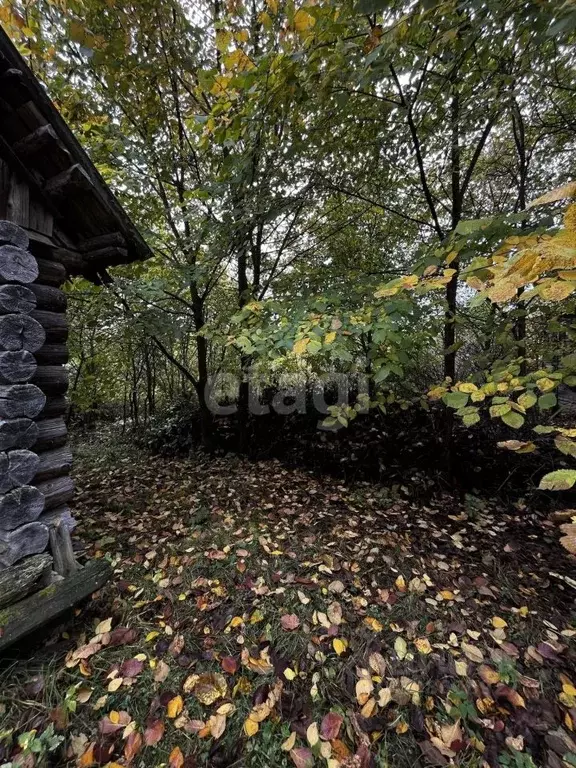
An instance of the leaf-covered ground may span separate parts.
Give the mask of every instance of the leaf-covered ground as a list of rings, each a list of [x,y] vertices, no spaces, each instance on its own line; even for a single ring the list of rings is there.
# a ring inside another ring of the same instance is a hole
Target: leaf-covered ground
[[[34,645],[14,651],[0,672],[0,764],[40,765],[32,750],[51,751],[52,764],[158,766],[341,767],[447,765],[563,768],[576,765],[576,623],[573,608],[574,564],[558,543],[558,528],[520,504],[507,510],[498,503],[469,497],[462,503],[445,494],[428,506],[417,504],[407,477],[405,488],[343,483],[284,468],[276,462],[252,463],[236,458],[172,460],[151,457],[98,458],[96,454],[84,458],[77,469],[77,533],[89,557],[107,557],[114,565],[114,579],[89,604]]]

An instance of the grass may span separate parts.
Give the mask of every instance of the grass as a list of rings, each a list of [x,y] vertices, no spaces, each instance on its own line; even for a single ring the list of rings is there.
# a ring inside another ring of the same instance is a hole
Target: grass
[[[89,557],[107,557],[115,568],[113,581],[75,616],[14,653],[0,670],[0,765],[18,755],[18,736],[53,724],[66,739],[50,756],[54,766],[82,761],[82,768],[112,763],[129,764],[126,748],[131,730],[144,736],[153,722],[162,721],[165,731],[157,745],[141,745],[133,759],[138,766],[254,768],[295,764],[281,745],[295,732],[297,749],[309,749],[314,766],[329,765],[307,730],[332,711],[344,717],[338,740],[331,739],[332,767],[346,766],[367,739],[373,765],[403,768],[433,763],[445,756],[468,768],[482,766],[484,754],[519,761],[507,738],[530,732],[530,749],[540,757],[547,729],[571,729],[571,698],[557,699],[567,680],[574,680],[572,626],[565,616],[566,596],[562,587],[545,576],[547,560],[569,572],[571,564],[549,535],[528,538],[510,553],[504,544],[521,536],[521,521],[514,509],[503,511],[498,504],[478,503],[469,517],[460,502],[444,495],[437,505],[421,508],[409,495],[363,484],[349,486],[271,463],[253,465],[238,459],[171,461],[144,456],[118,462],[118,447],[108,440],[102,451],[80,450],[77,514],[81,522],[78,533]],[[224,696],[208,706],[185,687],[190,675],[223,674],[227,688]],[[280,681],[283,693],[253,736],[247,736],[244,725],[253,707]],[[524,652],[546,640],[563,646],[556,659],[533,665]],[[199,729],[227,702],[234,706],[218,739]],[[143,669],[115,691],[113,680],[123,662],[140,658]],[[113,631],[132,630],[128,640],[114,646],[96,626],[108,618]],[[78,663],[71,663],[75,652],[96,636],[103,646]],[[114,733],[102,733],[117,712],[126,712],[131,725]],[[514,706],[498,697],[502,685],[517,691],[525,706]],[[457,740],[433,742],[435,729],[460,728]],[[490,667],[498,682],[486,685],[478,674],[482,664]],[[288,632],[281,623],[284,616],[297,615],[299,626]],[[363,699],[357,685],[367,674],[373,690]],[[383,675],[370,666],[376,652],[386,661]],[[267,657],[272,664],[260,674],[250,660]],[[181,695],[183,712],[172,717],[169,703]],[[521,682],[527,676],[539,680],[537,692]],[[392,691],[389,703],[379,706],[382,688]],[[495,634],[494,617],[503,617],[506,627]],[[480,718],[478,701],[483,701],[489,715]],[[232,656],[238,669],[223,669]]]

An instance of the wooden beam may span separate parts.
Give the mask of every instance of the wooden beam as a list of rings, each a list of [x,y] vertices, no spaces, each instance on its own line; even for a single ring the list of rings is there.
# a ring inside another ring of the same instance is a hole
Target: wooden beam
[[[0,572],[0,608],[13,603],[26,597],[37,585],[40,579],[50,572],[52,565],[52,558],[47,552],[27,558],[17,565],[11,567]]]
[[[39,269],[36,260],[32,254],[14,245],[2,245],[0,248],[0,278],[7,282],[14,282],[26,284],[31,283],[37,279],[39,274]]]
[[[25,350],[13,351],[0,352],[0,383],[24,383],[29,381],[34,375],[37,369],[37,364],[33,355],[29,352]]]
[[[64,475],[70,472],[72,465],[72,455],[69,449],[64,448],[49,451],[39,454],[39,462],[36,474],[33,480],[33,484],[36,485],[40,482]]]
[[[45,341],[52,344],[65,342],[68,337],[68,322],[65,314],[55,312],[40,310],[32,310],[31,317],[41,325],[45,333]],[[0,325],[3,319],[0,318]]]
[[[17,562],[27,556],[44,552],[47,548],[49,537],[48,527],[36,521],[30,523],[23,525],[12,531],[6,531],[0,530],[0,568],[12,566]]]
[[[44,190],[49,197],[54,200],[80,192],[93,191],[94,187],[90,178],[82,166],[75,164],[66,169],[66,170],[47,180],[44,186]]]
[[[121,232],[113,232],[81,241],[80,246],[80,250],[85,253],[112,246],[123,248],[127,247],[126,239]]]
[[[67,363],[69,359],[69,355],[68,346],[64,343],[59,344],[46,344],[39,350],[35,353],[35,357],[39,365],[62,365]]]
[[[63,418],[51,418],[42,420],[35,422],[37,429],[37,439],[33,446],[35,451],[38,453],[62,447],[66,444],[67,438],[67,428]]]
[[[29,245],[29,237],[26,231],[13,222],[2,220],[0,223],[0,244],[8,244],[13,245],[27,251]]]
[[[60,395],[65,394],[68,388],[69,376],[67,369],[59,365],[42,365],[37,367],[36,372],[30,381],[41,389],[46,395]]]
[[[37,454],[27,449],[16,449],[8,452],[0,453],[0,492],[5,493],[16,487],[27,485],[34,479],[37,474],[40,464],[40,460]]]
[[[37,307],[37,300],[34,292],[29,286],[17,285],[4,285],[0,287],[0,314],[7,313],[5,314],[16,313],[27,314]]]
[[[111,568],[108,562],[101,560],[95,560],[90,562],[80,570],[72,574],[60,582],[56,583],[13,605],[0,611],[0,625],[3,629],[0,639],[0,653],[31,632],[39,629],[90,596],[94,592],[102,588],[111,577]]]
[[[34,318],[30,315],[13,313],[0,316],[0,348],[4,351],[13,351],[26,350],[33,353],[39,350],[47,340],[48,331],[43,328],[43,317]],[[53,315],[56,313],[44,313],[40,312],[39,315]],[[64,315],[55,315],[60,319]],[[67,336],[67,324],[66,326],[66,338]],[[64,339],[54,339],[59,341]]]
[[[43,285],[34,283],[26,287],[35,297],[37,309],[56,312],[65,312],[67,308],[67,295],[61,290],[52,286]],[[2,290],[0,287],[0,307],[1,301]]]
[[[40,389],[34,385],[30,384],[14,384],[10,385],[0,385],[0,418],[4,419],[23,418],[34,418],[40,414],[46,403],[46,397]]]

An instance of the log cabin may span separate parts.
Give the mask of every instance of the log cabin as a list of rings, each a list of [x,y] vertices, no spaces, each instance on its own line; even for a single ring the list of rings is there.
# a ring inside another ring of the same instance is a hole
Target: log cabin
[[[75,524],[70,508],[75,486],[70,476],[72,457],[67,446],[66,401],[68,356],[65,282],[79,275],[99,285],[110,281],[109,267],[149,258],[152,252],[40,84],[0,26],[0,651],[60,614],[101,587],[111,574],[108,565],[101,560],[80,565],[75,558],[70,533]]]

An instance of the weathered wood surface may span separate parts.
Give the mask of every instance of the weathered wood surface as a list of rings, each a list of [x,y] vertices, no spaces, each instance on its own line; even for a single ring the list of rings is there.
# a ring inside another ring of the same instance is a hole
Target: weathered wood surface
[[[9,282],[16,282],[26,284],[31,283],[38,278],[39,270],[36,259],[28,252],[23,249],[13,245],[2,245],[0,248],[0,279]]]
[[[34,418],[40,414],[46,403],[46,397],[40,389],[32,384],[12,384],[10,385],[0,385],[0,418],[5,419],[10,419],[22,417],[29,418]]]
[[[44,310],[56,312],[65,312],[67,307],[67,296],[61,289],[51,286],[34,283],[26,287],[34,294],[36,300],[37,310]]]
[[[89,596],[103,587],[111,576],[111,567],[105,560],[94,560],[67,578],[40,591],[0,612],[0,626],[4,628],[0,641],[0,653],[23,637],[58,617]]]
[[[67,344],[63,343],[58,344],[46,344],[40,349],[34,353],[36,360],[39,365],[62,365],[67,363],[69,359],[69,353]]]
[[[36,487],[27,485],[14,489],[7,493],[0,496],[0,531],[11,531],[17,529],[18,527],[34,521],[38,518],[44,509],[45,501],[44,494]]]
[[[46,342],[51,343],[58,343],[65,342],[68,336],[68,324],[66,314],[62,313],[40,310],[32,310],[31,317],[41,325],[44,330],[46,338]]]
[[[43,365],[37,367],[36,372],[30,381],[40,388],[45,394],[52,395],[58,395],[65,394],[68,388],[69,375],[67,370],[63,367],[58,365]]]
[[[37,303],[36,296],[29,286],[17,285],[13,284],[0,286],[0,314],[7,313],[22,313],[27,314],[36,308]]]
[[[29,237],[25,230],[10,221],[0,220],[0,244],[10,244],[22,249],[25,250],[29,247]]]
[[[54,287],[59,287],[64,283],[67,277],[67,273],[66,269],[61,263],[40,258],[36,260],[38,269],[38,283],[41,284]]]
[[[6,493],[14,488],[29,484],[37,474],[40,466],[40,459],[36,453],[25,449],[16,449],[11,451],[0,453],[0,493]]]
[[[66,397],[62,395],[57,396],[51,396],[47,397],[47,401],[45,406],[40,415],[40,419],[52,419],[58,417],[67,415],[69,408],[69,403]]]
[[[121,232],[113,232],[98,236],[85,240],[80,243],[80,249],[84,252],[92,251],[106,247],[113,246],[122,247],[126,248],[126,241]]]
[[[38,582],[43,579],[52,566],[53,559],[47,552],[27,558],[17,565],[0,571],[0,608],[23,599],[38,586]]]
[[[66,524],[60,522],[49,529],[49,536],[50,548],[54,563],[54,569],[57,574],[61,576],[66,577],[79,570],[80,567],[75,558],[71,538],[70,531]]]
[[[0,451],[8,451],[12,449],[21,448],[27,449],[32,447],[37,441],[40,430],[38,424],[30,419],[22,418],[16,419],[0,420]]]
[[[22,526],[12,531],[4,531],[0,530],[0,567],[8,567],[13,565],[20,560],[30,555],[42,553],[46,550],[48,544],[49,536],[48,527],[38,522],[33,522]]]
[[[49,529],[60,524],[64,525],[70,532],[76,527],[77,523],[75,519],[73,518],[69,507],[65,505],[45,512],[38,518],[38,522],[39,522],[47,526]]]
[[[68,274],[80,274],[85,267],[84,258],[79,252],[68,248],[53,248],[52,253],[54,260],[58,262],[64,266]]]
[[[21,350],[19,351],[5,351],[0,352],[0,383],[21,383],[28,382],[33,376],[37,369],[37,363],[33,355],[28,350]]]
[[[7,351],[13,351],[26,350],[33,353],[40,349],[46,341],[48,332],[44,328],[40,319],[34,318],[30,315],[26,314],[8,314],[0,316],[0,349]],[[38,313],[41,314],[55,314],[53,313]]]
[[[43,481],[52,479],[69,473],[72,467],[72,463],[73,459],[70,450],[66,448],[60,448],[39,454],[37,470],[32,484],[36,485]]]
[[[45,419],[35,422],[38,432],[36,441],[34,445],[34,449],[37,453],[54,449],[59,448],[65,445],[67,438],[67,429],[63,418],[54,418],[52,419]]]
[[[44,509],[48,510],[62,506],[70,502],[74,495],[75,486],[72,479],[68,474],[45,481],[39,482],[36,487],[42,495],[44,499]]]

